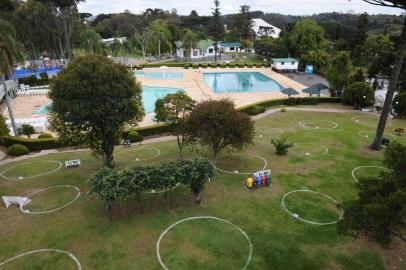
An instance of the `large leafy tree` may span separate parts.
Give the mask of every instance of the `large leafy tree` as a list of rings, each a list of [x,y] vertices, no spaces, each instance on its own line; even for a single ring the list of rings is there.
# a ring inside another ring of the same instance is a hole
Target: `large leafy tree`
[[[104,50],[103,51],[103,46],[101,42],[101,37],[95,30],[91,28],[87,28],[80,33],[79,37],[80,47],[86,51],[87,53],[94,54],[103,54]]]
[[[342,100],[343,98],[343,103],[351,105],[353,105],[355,109],[360,109],[360,108],[373,105],[374,101],[374,91],[369,83],[363,82],[356,82],[354,83],[349,85],[344,92],[343,95]]]
[[[330,65],[327,69],[326,73],[326,77],[329,82],[330,86],[330,91],[331,89],[333,95],[341,96],[343,91],[348,84],[350,79],[352,67],[351,61],[349,52],[344,51],[336,52],[332,59]]]
[[[135,80],[131,73],[122,65],[115,64],[105,57],[97,55],[87,55],[76,59],[68,66],[60,72],[58,76],[51,81],[49,97],[53,100],[51,111],[54,115],[51,123],[54,129],[64,137],[65,133],[70,136],[75,135],[74,140],[80,135],[84,142],[95,150],[102,153],[105,165],[109,167],[114,167],[113,150],[117,143],[124,125],[140,119],[144,115],[141,102],[141,86]]]
[[[14,66],[16,62],[23,59],[23,55],[19,43],[17,42],[15,30],[12,25],[8,22],[4,20],[0,19],[0,74],[3,86],[4,93],[9,114],[12,125],[13,131],[15,136],[18,136],[18,132],[14,117],[10,99],[9,92],[6,85],[6,82],[14,72]]]
[[[255,40],[254,45],[255,52],[258,56],[259,55],[268,61],[269,61],[274,57],[282,57],[286,55],[287,55],[287,51],[283,43],[282,39],[278,38],[268,37],[263,37],[263,38]]]
[[[359,198],[344,204],[344,217],[338,224],[338,231],[345,234],[349,234],[355,237],[362,235],[367,235],[374,239],[379,243],[384,245],[389,243],[394,236],[406,242],[406,237],[404,234],[406,230],[406,168],[405,164],[406,156],[406,146],[396,142],[390,144],[388,148],[385,152],[385,164],[387,168],[387,172],[381,172],[380,177],[360,179],[359,188]]]
[[[398,41],[393,68],[389,77],[389,85],[384,104],[382,110],[377,129],[375,138],[371,148],[377,150],[381,149],[381,143],[382,139],[385,129],[387,120],[390,113],[394,95],[397,89],[400,75],[406,54],[406,17],[404,16],[404,21],[401,35]],[[406,10],[406,2],[403,0],[363,0],[366,2],[375,5],[389,7],[400,8]]]
[[[226,148],[239,150],[251,143],[252,143],[254,134],[254,124],[248,115],[235,109],[234,102],[226,99],[220,100],[212,100],[204,101],[196,105],[190,114],[187,120],[188,131],[188,135],[192,141],[194,140],[211,149],[213,153],[213,161],[217,158],[220,152]]]
[[[393,42],[388,36],[384,35],[380,35],[370,34],[363,45],[363,55],[364,61],[368,67],[368,74],[370,78],[374,78],[378,75],[387,77],[391,74],[391,69],[390,67],[393,63],[393,59],[395,51],[395,47]]]
[[[182,45],[184,49],[185,53],[185,57],[190,57],[191,51],[194,48],[196,48],[199,38],[198,34],[187,28],[182,38]]]
[[[240,6],[240,11],[239,13],[234,15],[231,19],[230,29],[236,31],[236,33],[238,33],[239,38],[242,43],[245,41],[251,41],[254,37],[255,39],[255,34],[252,29],[253,23],[250,12],[250,6],[246,5],[242,5],[244,6]]]
[[[162,46],[165,46],[171,48],[172,44],[171,39],[172,41],[172,35],[169,29],[166,21],[161,19],[156,19],[152,24],[152,35],[153,39],[157,45],[158,55],[158,59],[161,59],[161,54]]]
[[[156,116],[157,120],[162,122],[166,122],[173,126],[172,133],[177,137],[177,141],[179,149],[179,154],[182,159],[183,157],[183,149],[185,142],[185,138],[187,134],[187,130],[185,124],[186,118],[193,108],[195,104],[195,101],[189,97],[186,93],[182,92],[167,95],[162,101],[158,100],[156,108]]]
[[[220,1],[218,0],[214,0],[214,7],[213,9],[211,21],[209,25],[208,31],[209,33],[213,38],[215,50],[215,61],[217,64],[217,56],[219,47],[218,46],[219,41],[223,39],[225,34],[225,30],[223,22],[220,11]]]

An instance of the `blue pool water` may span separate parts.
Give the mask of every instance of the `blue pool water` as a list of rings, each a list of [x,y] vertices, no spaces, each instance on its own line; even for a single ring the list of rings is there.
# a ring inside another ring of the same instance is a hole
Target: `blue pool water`
[[[284,88],[275,81],[267,76],[259,72],[222,72],[220,73],[204,73],[203,76],[205,82],[213,91],[217,93],[238,92],[271,92],[280,91]]]
[[[144,77],[152,79],[182,79],[183,77],[183,72],[150,72],[138,71],[134,73],[136,75],[134,76]]]
[[[145,113],[150,113],[154,112],[156,100],[162,98],[163,98],[169,94],[175,93],[183,91],[183,89],[177,88],[163,87],[159,87],[143,86],[142,100],[145,111]],[[48,114],[50,106],[53,102],[50,102],[36,110],[33,114]]]

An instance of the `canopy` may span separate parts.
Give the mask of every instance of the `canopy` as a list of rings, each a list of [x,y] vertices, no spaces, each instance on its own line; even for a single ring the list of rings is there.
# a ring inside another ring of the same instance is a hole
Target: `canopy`
[[[289,96],[292,95],[297,95],[300,93],[298,92],[292,88],[290,87],[288,88],[284,88],[286,89],[281,90],[282,93]]]
[[[329,89],[329,87],[321,83],[317,83],[319,84],[316,84],[310,87],[303,90],[303,92],[310,94],[310,96],[315,94],[320,95],[320,91],[322,90]]]

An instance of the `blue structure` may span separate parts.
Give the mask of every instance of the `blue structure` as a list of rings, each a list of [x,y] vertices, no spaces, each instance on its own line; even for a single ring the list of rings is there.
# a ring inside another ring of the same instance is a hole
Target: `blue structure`
[[[27,69],[16,70],[14,74],[14,78],[16,79],[33,76],[40,77],[40,73],[42,73],[46,72],[50,78],[51,77],[57,74],[61,71],[62,67],[45,67],[41,68],[29,70]]]
[[[314,69],[313,65],[307,65],[305,69],[305,73],[308,74],[313,74],[314,73]]]

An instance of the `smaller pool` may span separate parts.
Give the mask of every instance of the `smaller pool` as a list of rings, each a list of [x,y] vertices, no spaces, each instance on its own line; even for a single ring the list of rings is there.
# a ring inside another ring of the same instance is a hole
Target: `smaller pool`
[[[142,86],[143,90],[142,96],[145,113],[153,113],[155,108],[155,104],[157,100],[165,97],[169,94],[171,94],[179,92],[183,92],[183,89],[180,88],[162,87]]]
[[[143,77],[153,79],[182,79],[183,77],[183,72],[151,72],[137,71],[133,74],[138,77]]]
[[[34,110],[33,114],[48,114],[50,107],[52,103],[52,101],[49,102],[45,105],[39,108],[35,111]]]

